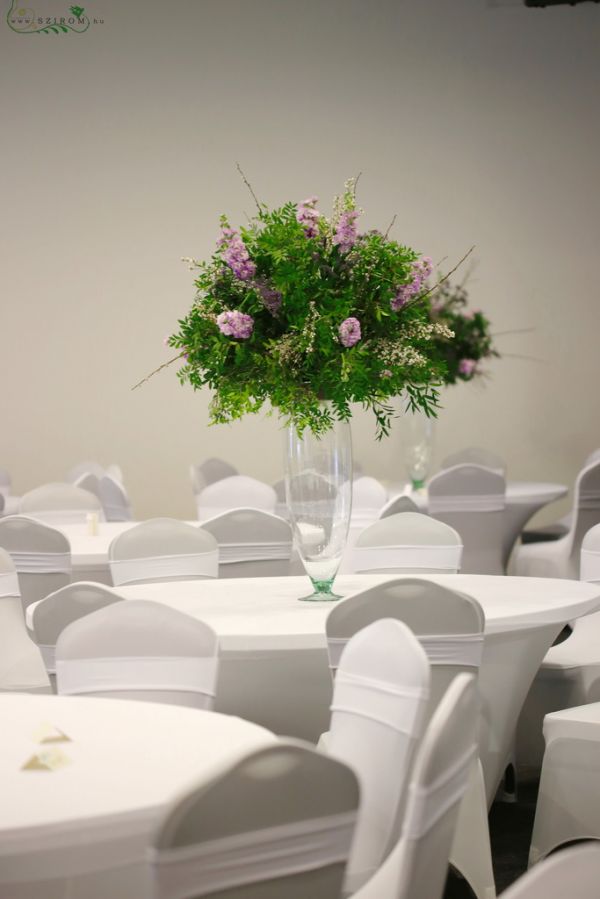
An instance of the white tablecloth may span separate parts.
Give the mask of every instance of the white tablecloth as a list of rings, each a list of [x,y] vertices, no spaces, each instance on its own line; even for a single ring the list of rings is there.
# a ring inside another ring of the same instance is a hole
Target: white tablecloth
[[[308,593],[309,579],[292,577],[162,583],[120,588],[119,592],[128,599],[148,599],[161,602],[208,622],[219,635],[222,658],[217,694],[217,708],[253,720],[280,734],[292,735],[314,740],[328,727],[331,682],[326,655],[325,622],[331,603],[300,603],[297,598]],[[480,750],[490,800],[503,772],[521,705],[544,655],[565,622],[595,610],[600,606],[600,586],[576,581],[472,575],[442,575],[430,579],[466,593],[478,600],[486,615],[485,645],[479,684],[483,699]],[[381,575],[350,575],[337,578],[334,588],[344,596],[389,579]]]
[[[0,873],[0,895],[3,899],[64,896],[87,898],[113,895],[115,899],[134,899],[145,876],[143,862],[146,844],[165,808],[185,788],[211,776],[222,767],[249,751],[271,744],[276,738],[264,729],[235,717],[162,704],[87,698],[0,694]],[[22,771],[21,766],[36,752],[51,745],[61,749],[70,763],[54,771]],[[41,745],[35,739],[35,731],[46,722],[70,736],[71,742]],[[94,872],[111,865],[124,866],[109,893],[95,885]],[[67,887],[64,882],[43,883],[60,875],[76,878]]]

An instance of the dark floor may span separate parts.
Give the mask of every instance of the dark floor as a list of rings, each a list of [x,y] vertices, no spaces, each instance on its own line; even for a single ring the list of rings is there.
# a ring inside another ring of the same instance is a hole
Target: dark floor
[[[520,784],[517,803],[494,803],[490,813],[490,830],[494,871],[497,891],[499,895],[526,870],[537,796],[538,784]],[[450,874],[443,899],[472,899],[472,892],[466,883],[455,875]]]

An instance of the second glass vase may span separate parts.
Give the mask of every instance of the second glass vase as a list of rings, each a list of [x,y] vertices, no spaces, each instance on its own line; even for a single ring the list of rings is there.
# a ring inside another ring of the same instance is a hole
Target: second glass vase
[[[313,586],[313,593],[300,598],[306,601],[331,601],[341,598],[331,590],[346,547],[352,503],[352,447],[350,423],[335,421],[331,429],[318,437],[306,428],[301,437],[293,426],[289,426],[285,435],[285,467],[286,499],[297,551]]]

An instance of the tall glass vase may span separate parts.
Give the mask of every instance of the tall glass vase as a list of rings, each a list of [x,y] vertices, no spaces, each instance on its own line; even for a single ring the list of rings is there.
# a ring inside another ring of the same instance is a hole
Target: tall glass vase
[[[404,460],[408,476],[413,490],[419,490],[424,487],[431,468],[433,452],[435,427],[435,419],[427,417],[422,411],[407,411],[402,420],[402,436]]]
[[[346,546],[352,503],[352,449],[350,423],[336,421],[332,429],[318,438],[306,428],[301,437],[293,426],[289,426],[285,435],[285,468],[286,498],[297,551],[313,586],[313,593],[300,598],[306,601],[331,601],[341,598],[331,590]]]

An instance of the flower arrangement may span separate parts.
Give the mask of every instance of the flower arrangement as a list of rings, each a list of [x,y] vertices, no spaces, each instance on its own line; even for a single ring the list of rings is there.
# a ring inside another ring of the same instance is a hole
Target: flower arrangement
[[[185,260],[195,272],[197,293],[192,308],[166,342],[180,353],[171,361],[184,360],[178,372],[179,380],[197,389],[207,386],[214,391],[210,406],[210,423],[225,423],[259,411],[266,402],[301,433],[306,427],[318,435],[331,427],[334,419],[350,419],[352,402],[374,411],[378,439],[388,433],[395,410],[389,401],[404,391],[410,407],[434,416],[438,400],[437,388],[445,379],[445,364],[437,348],[454,337],[446,319],[429,320],[426,281],[434,268],[429,258],[375,230],[359,233],[358,223],[362,210],[356,206],[356,178],[346,182],[344,194],[334,199],[333,214],[328,218],[319,209],[316,197],[270,210],[258,200],[242,172],[257,206],[257,213],[244,228],[234,229],[223,215],[217,248],[208,261]]]
[[[453,385],[459,381],[470,381],[484,374],[481,364],[484,360],[500,356],[494,345],[489,322],[481,310],[467,311],[468,295],[464,285],[453,285],[447,280],[439,282],[429,296],[429,319],[432,324],[443,324],[454,333],[454,337],[451,341],[437,335],[434,339],[436,350],[445,363],[444,384]]]

